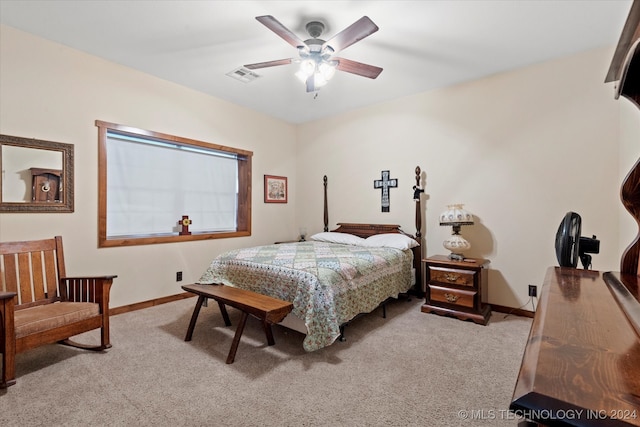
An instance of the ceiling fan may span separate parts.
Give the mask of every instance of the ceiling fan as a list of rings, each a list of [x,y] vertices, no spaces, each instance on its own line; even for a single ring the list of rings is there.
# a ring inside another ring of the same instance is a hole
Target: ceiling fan
[[[336,69],[368,78],[374,79],[382,72],[382,68],[334,56],[333,55],[370,35],[380,29],[368,17],[364,16],[342,31],[326,41],[319,38],[326,27],[322,22],[314,21],[307,23],[305,27],[311,38],[303,41],[271,15],[257,16],[256,19],[298,50],[299,59],[291,58],[244,65],[248,69],[257,69],[289,64],[293,62],[300,62],[300,69],[296,74],[306,85],[306,92],[316,92],[334,75]]]

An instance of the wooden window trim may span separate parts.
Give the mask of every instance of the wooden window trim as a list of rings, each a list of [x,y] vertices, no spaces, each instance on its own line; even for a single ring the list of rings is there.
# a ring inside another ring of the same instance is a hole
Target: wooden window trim
[[[99,247],[115,247],[201,240],[251,236],[251,214],[252,152],[244,150],[200,141],[122,125],[96,120],[95,124],[99,128],[98,145],[98,239]],[[160,139],[175,142],[181,144],[222,151],[235,154],[238,158],[238,177],[239,181],[237,231],[213,232],[202,232],[185,235],[174,234],[170,235],[136,235],[123,238],[107,238],[107,130],[115,131],[125,134]]]

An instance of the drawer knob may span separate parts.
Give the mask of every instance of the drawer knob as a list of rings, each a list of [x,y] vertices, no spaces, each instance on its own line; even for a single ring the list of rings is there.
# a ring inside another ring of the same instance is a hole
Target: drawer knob
[[[459,296],[454,294],[446,293],[444,295],[447,301],[453,303],[457,302],[457,301],[459,298]]]

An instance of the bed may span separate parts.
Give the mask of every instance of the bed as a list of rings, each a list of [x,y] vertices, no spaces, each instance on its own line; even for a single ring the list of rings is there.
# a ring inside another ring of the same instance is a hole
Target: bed
[[[283,325],[306,334],[303,344],[305,351],[314,351],[330,345],[342,336],[344,325],[362,313],[369,313],[391,298],[396,298],[421,286],[419,230],[414,237],[402,231],[398,225],[380,224],[339,223],[336,229],[328,231],[326,213],[324,231],[311,236],[310,241],[266,245],[232,250],[216,256],[197,283],[204,284],[221,284],[237,287],[292,302],[294,307],[292,313],[283,321]],[[417,192],[416,219],[420,211],[420,193]],[[417,184],[419,189],[419,168],[416,168]],[[325,176],[325,197],[326,201],[326,180]]]

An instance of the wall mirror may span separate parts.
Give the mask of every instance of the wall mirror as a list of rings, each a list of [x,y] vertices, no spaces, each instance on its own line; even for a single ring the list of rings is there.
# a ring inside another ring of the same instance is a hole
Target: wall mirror
[[[70,144],[5,135],[0,135],[0,212],[74,212],[74,193],[73,172],[74,146]]]

